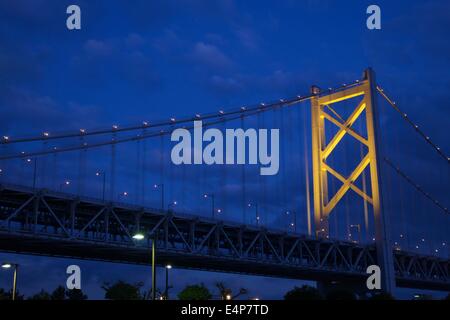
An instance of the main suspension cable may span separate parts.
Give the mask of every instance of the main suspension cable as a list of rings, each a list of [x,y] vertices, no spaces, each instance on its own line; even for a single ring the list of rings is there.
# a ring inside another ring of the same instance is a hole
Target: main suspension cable
[[[448,214],[449,212],[448,208],[446,207],[437,200],[427,192],[418,184],[417,184],[406,174],[397,166],[393,164],[393,163],[390,159],[385,157],[384,160],[388,165],[392,168],[403,178],[410,184],[418,191],[431,201],[438,207],[446,213]]]
[[[250,113],[259,110],[267,110],[279,107],[290,106],[307,100],[315,95],[311,94],[310,95],[304,96],[299,95],[293,98],[285,99],[280,99],[276,102],[272,102],[267,104],[263,103],[256,105],[231,109],[227,111],[220,110],[219,112],[209,113],[203,115],[197,114],[194,116],[189,116],[178,119],[174,118],[170,118],[169,120],[164,120],[153,123],[144,121],[139,125],[134,125],[126,127],[121,127],[117,125],[113,125],[111,128],[105,129],[90,130],[86,129],[80,129],[76,132],[56,133],[44,132],[38,136],[13,138],[9,136],[3,136],[0,140],[0,144],[8,144],[52,140],[79,137],[98,135],[115,133],[162,127],[170,125],[175,125],[195,121],[208,120],[238,114],[244,117],[246,113]]]
[[[381,87],[377,85],[377,89],[381,96],[397,111],[408,124],[412,126],[415,130],[427,143],[431,145],[440,156],[446,160],[449,165],[450,163],[450,157],[444,153],[440,147],[439,147],[433,142],[432,141],[429,136],[424,133],[419,127],[417,124],[416,124],[409,118],[407,114],[402,111],[392,99],[390,99],[383,89]]]

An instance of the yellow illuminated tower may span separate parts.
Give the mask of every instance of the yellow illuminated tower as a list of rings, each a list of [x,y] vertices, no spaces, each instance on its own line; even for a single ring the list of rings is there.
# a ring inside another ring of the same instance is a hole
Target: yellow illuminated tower
[[[381,186],[378,128],[378,113],[375,96],[376,92],[376,85],[374,72],[370,68],[364,71],[364,79],[350,86],[346,86],[335,91],[322,93],[318,87],[312,87],[312,92],[314,96],[311,101],[312,127],[313,192],[314,202],[314,221],[316,236],[324,238],[329,237],[329,218],[335,208],[347,192],[351,190],[363,199],[373,207],[375,227],[375,236],[378,264],[381,269],[381,275],[382,291],[391,292],[395,286],[395,278],[393,264],[393,254],[389,238],[389,225],[386,214],[383,213]],[[337,168],[333,168],[327,161],[345,135],[350,135],[366,147],[367,152],[348,176],[341,174]],[[333,105],[350,99],[359,101],[348,118],[344,119],[333,109]],[[368,166],[370,170],[370,176],[371,194],[367,194],[354,183]],[[340,181],[342,185],[334,195],[330,196],[328,184],[328,173]],[[351,128],[365,111],[366,125],[366,134],[362,134]],[[325,125],[326,120],[339,128],[337,132],[327,143]]]

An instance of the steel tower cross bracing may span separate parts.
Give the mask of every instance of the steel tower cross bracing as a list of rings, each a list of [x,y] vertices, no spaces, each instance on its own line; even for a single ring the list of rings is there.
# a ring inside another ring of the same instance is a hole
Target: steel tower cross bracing
[[[329,237],[328,221],[330,215],[349,190],[353,191],[373,207],[375,226],[375,235],[377,250],[377,260],[381,270],[382,278],[382,290],[391,293],[395,285],[392,250],[390,246],[389,233],[389,223],[383,211],[379,151],[378,135],[379,131],[375,75],[371,68],[365,70],[363,80],[347,88],[332,92],[322,93],[318,87],[312,87],[311,111],[313,175],[314,218],[316,237]],[[367,151],[352,172],[346,177],[326,161],[335,150],[337,146],[347,134],[354,138],[366,147]],[[354,98],[362,98],[345,121],[331,106],[340,102],[353,102]],[[368,166],[370,173],[371,196],[360,189],[355,182]],[[363,115],[364,111],[366,120],[366,137],[352,128],[352,125]],[[335,194],[331,196],[328,184],[328,173],[339,180],[342,184]],[[327,143],[325,124],[325,119],[336,126],[338,130]]]

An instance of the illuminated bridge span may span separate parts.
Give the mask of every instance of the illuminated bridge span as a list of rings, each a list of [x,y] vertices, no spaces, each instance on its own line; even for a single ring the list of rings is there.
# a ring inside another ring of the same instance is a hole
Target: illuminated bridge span
[[[146,235],[146,239],[156,238],[159,264],[173,263],[180,267],[321,281],[328,280],[358,281],[365,283],[367,266],[377,264],[376,246],[366,246],[347,241],[334,241],[304,236],[279,230],[275,230],[210,219],[118,203],[105,203],[98,200],[55,192],[12,186],[0,186],[0,212],[3,223],[0,234],[2,249],[9,251],[141,264],[148,264],[150,260],[150,240],[138,245],[132,236],[137,228]],[[450,265],[448,260],[396,250],[394,255],[396,286],[427,289],[450,290]]]
[[[392,291],[395,286],[450,291],[449,228],[448,195],[450,176],[448,157],[419,126],[409,118],[375,81],[373,73],[369,68],[362,79],[336,89],[324,90],[314,86],[310,94],[236,109],[153,122],[145,121],[138,125],[126,127],[115,125],[108,129],[89,130],[84,128],[71,132],[45,132],[37,136],[4,136],[1,142],[0,167],[0,251],[143,264],[151,262],[151,246],[155,244],[157,264],[171,263],[186,268],[351,284],[365,284],[367,266],[375,264],[381,266],[383,290]],[[254,166],[175,166],[170,161],[170,143],[165,140],[176,127],[191,130],[193,120],[203,120],[203,126],[213,126],[223,131],[228,127],[280,128],[280,173],[272,177],[261,176]],[[420,164],[410,155],[422,146],[431,160],[421,159]],[[383,115],[381,105],[376,101],[379,94],[394,115]],[[302,103],[311,102],[310,115]],[[136,234],[143,235],[143,240],[136,240]],[[398,122],[398,112],[405,121]],[[418,170],[418,164],[427,167]]]

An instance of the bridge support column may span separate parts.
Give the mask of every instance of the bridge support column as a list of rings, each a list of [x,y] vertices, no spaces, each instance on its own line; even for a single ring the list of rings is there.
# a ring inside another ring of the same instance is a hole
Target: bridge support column
[[[386,292],[391,292],[395,286],[395,278],[393,262],[393,253],[389,238],[389,225],[387,217],[384,213],[382,203],[378,133],[379,129],[376,99],[376,85],[374,72],[369,67],[364,74],[364,79],[349,86],[345,86],[329,92],[322,92],[316,87],[312,87],[311,112],[314,205],[314,222],[317,237],[329,237],[329,218],[331,214],[337,214],[336,208],[348,191],[354,191],[364,202],[372,205],[375,224],[375,235],[377,250],[377,263],[381,270],[381,289]],[[349,136],[358,141],[365,151],[358,159],[358,164],[351,173],[347,176],[331,165],[328,160],[330,156],[336,152],[336,148],[345,136]],[[370,170],[371,195],[359,188],[356,182],[366,170]],[[351,127],[365,112],[366,132],[359,132]],[[333,195],[332,190],[328,188],[328,179],[331,175],[343,184]],[[338,127],[337,132],[327,141],[325,124]],[[357,104],[346,119],[340,115],[342,108],[348,108],[353,103]]]

